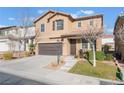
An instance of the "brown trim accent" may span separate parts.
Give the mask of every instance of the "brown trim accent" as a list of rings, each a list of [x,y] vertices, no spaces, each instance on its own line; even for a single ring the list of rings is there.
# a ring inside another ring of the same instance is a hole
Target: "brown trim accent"
[[[7,27],[0,27],[0,30],[10,29],[11,28],[15,28],[17,26],[9,26]]]
[[[50,20],[51,19],[55,16],[58,15],[66,16],[67,17],[72,21],[73,21],[73,17],[72,19],[71,15],[58,12],[57,11],[54,15],[49,18],[48,19],[48,23]]]
[[[53,21],[53,31],[55,31],[55,21]]]
[[[48,39],[58,39],[63,37],[51,37]]]
[[[49,13],[56,13],[54,14],[49,18],[48,19],[48,23],[50,19],[57,15],[62,15],[67,17],[72,21],[77,21],[90,19],[97,18],[101,17],[103,22],[103,14],[99,14],[95,15],[82,17],[78,18],[74,18],[70,15],[65,13],[53,11],[49,11],[34,21],[34,23],[35,23],[41,19]],[[100,24],[103,25],[103,24],[104,23]]]
[[[103,20],[103,14],[99,14],[91,16],[86,16],[78,18],[75,18],[74,21],[86,20],[89,19],[100,18],[100,16]]]
[[[34,22],[35,23],[44,17],[48,14],[51,13],[56,13],[53,11],[49,11],[47,12],[43,15],[36,19]]]

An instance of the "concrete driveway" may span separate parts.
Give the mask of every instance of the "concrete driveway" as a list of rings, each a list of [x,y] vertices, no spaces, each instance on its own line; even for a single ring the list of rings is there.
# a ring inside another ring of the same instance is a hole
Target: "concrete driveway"
[[[37,68],[41,68],[45,66],[51,62],[55,60],[56,60],[56,56],[48,56],[39,55],[31,57],[30,57],[19,59],[14,60],[10,61],[6,61],[0,62],[0,68],[7,68],[15,70],[22,70],[20,71],[25,70],[29,70]]]
[[[30,57],[14,60],[10,61],[6,61],[0,62],[0,76],[2,72],[2,76],[4,72],[4,75],[5,73],[7,78],[11,76],[10,75],[16,75],[14,76],[13,77],[16,78],[18,77],[14,77],[17,76],[19,76],[21,79],[21,77],[27,79],[35,80],[37,81],[41,80],[41,82],[45,79],[43,77],[48,74],[53,72],[53,70],[43,68],[45,67],[43,66],[45,66],[51,62],[55,61],[57,57],[55,56],[48,56],[38,55],[36,56]],[[43,84],[45,84],[47,81],[44,83],[40,83]],[[31,84],[30,82],[29,84]],[[32,84],[34,84],[33,82]]]

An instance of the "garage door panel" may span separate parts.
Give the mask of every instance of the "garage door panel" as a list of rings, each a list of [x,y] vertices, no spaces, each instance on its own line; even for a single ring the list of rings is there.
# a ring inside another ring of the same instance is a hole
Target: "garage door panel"
[[[56,54],[62,55],[62,43],[40,43],[39,46],[39,54],[42,55],[58,55]]]

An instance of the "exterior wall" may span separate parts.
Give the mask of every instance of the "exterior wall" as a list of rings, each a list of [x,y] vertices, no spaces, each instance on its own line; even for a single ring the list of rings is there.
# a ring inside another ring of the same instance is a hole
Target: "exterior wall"
[[[63,47],[62,50],[63,48],[62,53],[63,56],[67,56],[70,55],[70,44],[68,39],[66,37],[63,42]]]
[[[106,44],[107,43],[113,43],[114,45],[114,41],[113,38],[102,38],[102,45]]]
[[[102,47],[102,38],[100,38],[96,40],[96,51],[101,51]]]
[[[114,49],[114,38],[102,38],[102,45],[109,45],[113,48],[111,49]]]
[[[79,55],[79,50],[82,49],[82,43],[81,39],[77,39],[76,42],[76,55]]]
[[[49,20],[47,20],[49,17],[49,15],[48,15],[46,16],[37,23],[34,25],[36,25],[36,29],[37,29],[36,33],[39,33],[39,36],[36,38],[38,41],[38,43],[42,43],[46,42],[50,43],[51,42],[56,42],[57,39],[51,39],[49,38],[55,37],[59,37],[64,34],[69,32],[70,31],[69,28],[71,27],[68,26],[69,24],[70,19],[69,21],[68,18],[64,16],[60,15],[53,17],[48,23],[47,21]],[[53,21],[57,20],[60,19],[64,20],[64,29],[62,30],[56,31],[54,30],[53,32]],[[42,28],[40,28],[42,23],[45,24],[45,32],[41,32],[40,29]],[[41,40],[38,40],[39,38]]]
[[[95,27],[100,28],[102,27],[102,22],[101,18],[92,18],[94,19],[90,18],[92,19],[87,19],[73,22],[71,27],[71,31],[77,31],[78,29],[84,31],[89,29],[90,25],[90,21],[93,20],[94,24]],[[81,27],[79,29],[77,26],[78,22],[81,22]]]
[[[10,50],[9,49],[7,42],[9,40],[5,39],[1,39],[3,40],[0,40],[0,52],[6,51]]]

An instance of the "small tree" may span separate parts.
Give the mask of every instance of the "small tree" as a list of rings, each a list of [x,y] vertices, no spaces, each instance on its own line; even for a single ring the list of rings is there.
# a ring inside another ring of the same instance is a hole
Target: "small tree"
[[[90,28],[86,31],[82,31],[82,38],[86,40],[92,45],[93,55],[93,67],[96,67],[96,55],[95,50],[96,52],[95,48],[96,40],[101,37],[103,32],[102,33],[102,29],[99,29],[95,27],[88,27]]]
[[[28,39],[27,36],[29,31],[29,27],[33,25],[33,19],[28,15],[28,11],[27,13],[22,15],[19,20],[20,24],[19,28],[18,26],[16,30],[18,34],[17,38],[19,43],[19,47],[18,45],[19,49],[19,56],[20,58],[21,47],[24,43],[24,52],[26,49],[26,40]]]
[[[29,31],[29,27],[32,26],[33,21],[32,23],[33,20],[29,17],[31,16],[25,15],[23,15],[21,19],[20,18],[21,22],[20,26],[21,26],[23,32],[22,33],[21,39],[22,38],[23,38],[24,46],[24,52],[26,49],[26,42],[27,38],[26,37]]]

